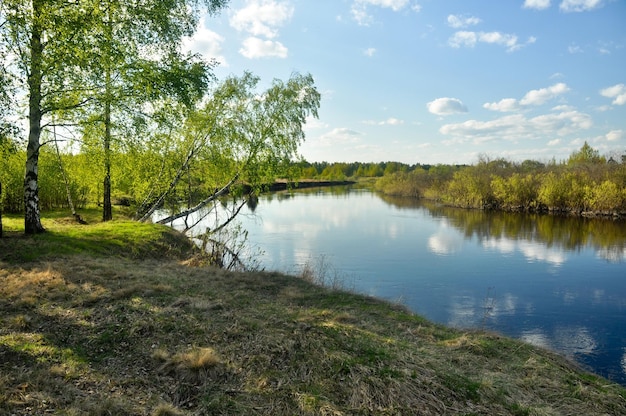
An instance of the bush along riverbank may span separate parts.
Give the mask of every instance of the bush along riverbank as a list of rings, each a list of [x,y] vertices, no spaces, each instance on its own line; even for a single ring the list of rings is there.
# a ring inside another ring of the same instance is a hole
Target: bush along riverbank
[[[125,221],[79,225],[70,218],[43,218],[47,233],[28,238],[22,236],[16,219],[5,219],[5,237],[0,240],[0,414],[15,415],[293,415],[572,415],[626,415],[626,389],[585,371],[552,352],[492,333],[456,330],[434,324],[398,306],[364,296],[310,284],[312,270],[306,272],[307,279],[266,272],[233,273],[207,266],[187,239],[166,227]]]
[[[548,164],[532,161],[517,163],[501,159],[492,160],[483,158],[474,166],[434,166],[427,169],[420,167],[410,171],[397,172],[380,178],[376,183],[376,190],[389,195],[417,197],[435,200],[447,205],[458,207],[521,212],[546,212],[560,214],[593,217],[626,218],[626,163],[621,163],[601,157],[586,143],[579,152],[574,152],[567,162],[558,164],[554,161]]]

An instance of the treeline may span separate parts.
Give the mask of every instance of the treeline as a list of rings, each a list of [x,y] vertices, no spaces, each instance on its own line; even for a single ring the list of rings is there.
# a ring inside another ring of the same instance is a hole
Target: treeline
[[[397,173],[407,173],[420,169],[427,170],[441,168],[438,166],[434,166],[427,164],[415,164],[411,165],[399,162],[388,161],[388,162],[371,163],[354,162],[350,163],[336,162],[332,163],[326,162],[307,162],[305,161],[298,164],[301,177],[307,179],[340,180],[367,178],[378,178],[391,175]]]
[[[566,161],[558,163],[554,160],[548,163],[529,160],[520,163],[501,159],[482,158],[473,166],[438,166],[427,169],[421,167],[384,176],[376,182],[376,189],[390,195],[418,197],[436,200],[448,205],[470,208],[493,209],[512,211],[541,212],[545,211],[586,215],[623,215],[626,210],[626,164],[600,156],[598,151],[585,143],[580,150],[572,153]]]

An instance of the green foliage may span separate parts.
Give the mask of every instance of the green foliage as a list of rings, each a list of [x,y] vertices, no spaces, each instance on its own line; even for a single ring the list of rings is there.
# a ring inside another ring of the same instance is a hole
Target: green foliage
[[[548,210],[557,212],[614,214],[623,212],[626,207],[626,164],[606,163],[604,158],[586,143],[579,151],[573,153],[566,163],[558,164],[554,161],[548,165],[527,159],[519,164],[502,159],[490,160],[482,155],[476,165],[461,168],[443,165],[430,167],[427,175],[403,174],[388,175],[378,180],[376,188],[385,193],[393,195],[416,195],[415,189],[419,189],[419,195],[455,206],[482,208],[498,208],[507,210],[538,211]]]
[[[489,176],[483,172],[481,168],[474,169],[470,168],[465,168],[454,173],[452,179],[448,184],[448,188],[444,201],[463,207],[472,207],[481,208],[490,203],[493,199],[491,188],[491,182]]]
[[[626,189],[619,187],[616,183],[611,180],[606,180],[601,183],[585,187],[585,204],[590,210],[597,211],[610,211],[619,208],[624,208],[626,199]]]
[[[594,149],[586,142],[585,142],[581,149],[571,154],[567,162],[568,166],[572,166],[586,164],[602,164],[606,163],[606,159],[600,155],[598,150]]]
[[[388,194],[392,195],[408,197],[422,197],[428,181],[428,172],[422,169],[416,169],[410,172],[400,171],[385,175],[376,182],[375,187],[376,189],[381,190]]]
[[[0,158],[3,162],[0,165],[0,183],[2,183],[2,193],[0,196],[0,208],[5,212],[20,212],[23,208],[23,169],[23,165],[25,157],[25,152],[21,151],[11,151],[5,147],[0,146]]]
[[[537,201],[537,185],[535,177],[531,174],[524,175],[519,173],[513,173],[510,177],[506,178],[499,176],[494,176],[491,183],[495,199],[498,201],[499,205],[510,208],[521,207],[526,209],[534,206]]]

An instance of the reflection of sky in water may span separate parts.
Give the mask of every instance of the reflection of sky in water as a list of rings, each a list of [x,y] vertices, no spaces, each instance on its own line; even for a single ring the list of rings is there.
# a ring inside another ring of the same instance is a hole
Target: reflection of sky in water
[[[483,241],[483,247],[499,251],[500,253],[507,254],[513,253],[517,251],[521,252],[529,262],[543,262],[558,266],[562,265],[566,260],[565,252],[561,249],[550,248],[546,244],[542,243],[525,240],[515,240],[504,237],[493,237]]]
[[[402,299],[408,307],[434,321],[457,327],[483,327],[523,339],[529,342],[584,359],[585,363],[614,376],[626,384],[626,295],[624,252],[616,249],[598,250],[586,245],[567,248],[567,242],[554,238],[547,243],[539,239],[536,232],[520,232],[517,240],[500,227],[497,235],[489,236],[490,223],[479,223],[482,216],[489,222],[491,215],[477,215],[476,211],[456,211],[456,217],[434,216],[425,207],[398,208],[365,191],[337,197],[322,193],[312,196],[298,194],[283,200],[261,198],[256,210],[257,218],[242,218],[243,227],[249,231],[249,242],[264,251],[261,262],[266,269],[298,273],[306,263],[314,264],[323,255],[336,271],[350,277],[350,289],[392,300]]]
[[[434,254],[445,255],[453,254],[461,250],[463,243],[463,239],[457,230],[444,226],[436,233],[429,237],[428,242],[428,247]]]
[[[530,329],[522,332],[521,339],[534,345],[558,351],[568,356],[574,356],[580,354],[593,354],[597,347],[597,343],[587,328],[583,327],[558,327],[553,332],[548,334],[543,330],[539,328]]]
[[[626,257],[626,247],[610,246],[612,247],[602,248],[597,251],[597,256],[600,258],[613,263],[618,263],[623,262]]]

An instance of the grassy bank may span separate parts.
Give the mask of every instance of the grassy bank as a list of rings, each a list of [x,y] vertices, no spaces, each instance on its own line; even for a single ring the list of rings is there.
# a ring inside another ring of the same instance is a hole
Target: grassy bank
[[[0,415],[241,415],[405,415],[409,414],[440,415],[611,415],[626,414],[626,390],[581,370],[553,353],[494,334],[457,331],[431,323],[399,307],[374,299],[312,285],[302,279],[273,273],[231,273],[199,265],[187,240],[163,227],[123,221],[80,226],[60,216],[43,220],[50,232],[26,239],[19,232],[19,219],[5,219],[6,238],[0,239]],[[93,221],[88,212],[80,215]]]

